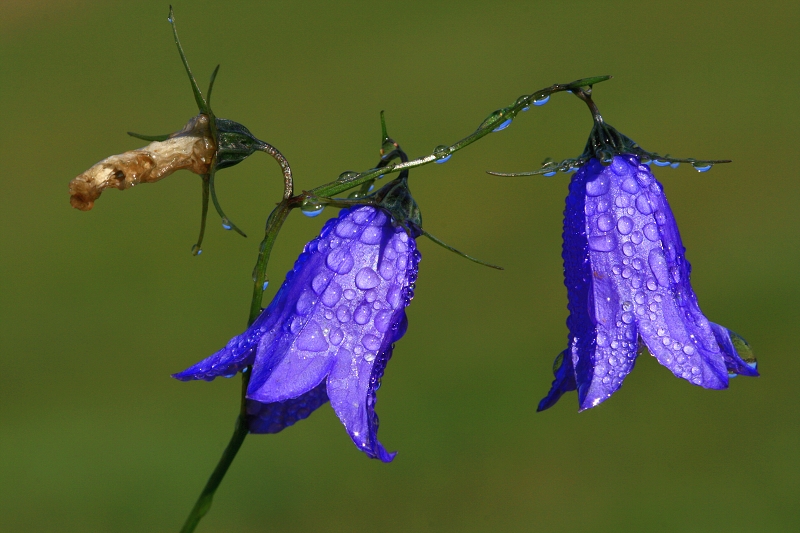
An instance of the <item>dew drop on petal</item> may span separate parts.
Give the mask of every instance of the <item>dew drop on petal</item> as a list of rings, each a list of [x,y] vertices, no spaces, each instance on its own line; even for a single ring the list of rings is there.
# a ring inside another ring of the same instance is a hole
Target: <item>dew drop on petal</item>
[[[369,267],[364,267],[356,274],[355,279],[356,286],[360,289],[365,290],[374,288],[380,284],[380,277]]]
[[[635,253],[635,248],[633,244],[629,242],[625,242],[622,246],[622,250],[624,255],[628,257],[632,257]]]
[[[641,232],[637,230],[631,233],[631,242],[638,245],[639,244],[643,241],[643,236]]]
[[[337,307],[336,315],[337,319],[340,323],[348,323],[350,320],[350,312],[348,308],[344,305]]]
[[[657,248],[652,248],[648,257],[648,264],[659,285],[665,287],[669,287],[670,280],[669,279],[669,274],[665,258],[663,252]]]
[[[648,196],[645,194],[640,194],[636,199],[635,205],[637,210],[641,213],[645,215],[651,214],[653,210],[650,204]]]
[[[597,226],[599,230],[604,232],[613,229],[613,221],[612,217],[607,214],[601,214],[597,219]]]
[[[322,303],[328,307],[333,307],[340,301],[342,294],[342,289],[338,282],[332,281],[324,292],[321,298]]]
[[[653,242],[657,242],[660,238],[658,230],[655,224],[649,223],[643,227],[643,232],[645,237],[649,240]]]
[[[333,271],[339,274],[347,274],[354,267],[354,259],[352,255],[346,247],[342,247],[331,252],[326,259],[326,265]]]
[[[654,215],[656,222],[660,225],[665,225],[667,220],[666,216],[663,211],[659,210],[657,210]]]
[[[326,351],[328,348],[328,344],[319,326],[315,321],[310,320],[300,334],[296,342],[297,348],[301,350],[316,352]]]
[[[379,227],[371,226],[367,226],[363,231],[359,238],[360,242],[366,244],[371,245],[380,244],[382,236],[382,232]]]
[[[603,172],[592,181],[586,183],[586,194],[590,196],[600,196],[605,194],[608,192],[610,184],[610,179]]]
[[[371,350],[377,350],[380,348],[381,342],[377,336],[369,334],[366,334],[362,337],[361,342],[366,349]]]
[[[618,219],[617,225],[617,229],[622,235],[626,235],[630,234],[633,228],[634,224],[633,220],[627,216],[623,216]]]
[[[593,236],[588,238],[588,244],[590,249],[597,251],[604,252],[608,252],[613,250],[616,246],[616,240],[612,233],[607,235],[597,236]]]
[[[338,346],[343,340],[344,336],[343,332],[341,328],[336,328],[330,333],[329,338],[332,345]]]
[[[635,194],[640,189],[635,179],[630,176],[623,181],[621,185],[621,189],[626,192],[631,194]]]
[[[360,325],[366,324],[369,320],[372,312],[371,307],[365,304],[361,304],[355,311],[353,315],[354,322]]]

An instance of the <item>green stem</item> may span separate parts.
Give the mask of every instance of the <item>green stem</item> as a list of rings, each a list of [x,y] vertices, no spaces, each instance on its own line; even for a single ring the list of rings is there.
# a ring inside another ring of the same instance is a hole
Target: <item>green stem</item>
[[[246,401],[245,396],[251,372],[249,367],[242,375],[242,395],[240,412],[236,420],[234,431],[232,436],[219,461],[181,529],[181,533],[192,533],[210,508],[216,491],[221,483],[244,441],[249,431],[246,416]]]
[[[449,155],[469,145],[492,132],[507,119],[512,119],[525,108],[529,107],[533,101],[546,97],[558,92],[572,91],[607,80],[611,76],[600,76],[591,78],[586,78],[566,84],[556,84],[527,95],[520,96],[512,105],[496,111],[489,115],[473,133],[449,146],[440,147],[432,154],[409,161],[395,164],[382,168],[374,168],[321,186],[309,191],[310,195],[321,197],[329,197],[334,196],[375,179],[379,176],[425,165],[438,160],[437,152],[445,155]]]

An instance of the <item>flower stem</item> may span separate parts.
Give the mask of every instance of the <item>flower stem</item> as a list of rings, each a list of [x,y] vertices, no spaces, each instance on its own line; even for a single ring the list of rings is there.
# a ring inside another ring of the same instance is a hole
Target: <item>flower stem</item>
[[[219,461],[181,529],[181,533],[190,533],[194,531],[200,521],[210,509],[214,495],[241,447],[249,431],[246,415],[246,393],[251,373],[249,366],[242,374],[242,388],[240,408],[240,412],[236,420],[234,432]]]

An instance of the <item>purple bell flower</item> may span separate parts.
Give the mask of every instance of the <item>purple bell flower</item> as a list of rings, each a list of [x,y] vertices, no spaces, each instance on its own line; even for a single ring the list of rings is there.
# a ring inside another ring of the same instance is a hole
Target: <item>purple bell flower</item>
[[[340,211],[338,218],[327,221],[318,237],[308,243],[271,303],[244,333],[233,338],[222,350],[172,377],[182,380],[211,380],[219,376],[229,377],[252,365],[252,374],[246,394],[249,429],[253,433],[276,433],[302,419],[329,400],[356,446],[370,457],[390,462],[396,454],[386,451],[377,438],[378,418],[375,412],[376,392],[395,343],[407,330],[405,308],[413,297],[420,257],[414,238],[383,209],[370,206],[358,206]]]
[[[730,378],[738,375],[757,376],[756,363],[746,342],[735,333],[708,321],[701,311],[690,283],[691,269],[674,218],[660,184],[635,154],[614,155],[607,167],[593,157],[583,164],[572,178],[565,208],[563,254],[568,303],[569,347],[558,356],[554,365],[555,380],[549,393],[539,404],[540,411],[551,407],[564,392],[577,389],[581,410],[593,407],[609,398],[620,386],[633,367],[641,344],[674,374],[694,384],[711,389],[726,389]]]

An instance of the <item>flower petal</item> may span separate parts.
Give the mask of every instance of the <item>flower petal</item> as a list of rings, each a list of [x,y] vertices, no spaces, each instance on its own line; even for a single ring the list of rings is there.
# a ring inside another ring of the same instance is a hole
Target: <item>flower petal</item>
[[[753,377],[759,376],[757,369],[757,362],[747,341],[736,333],[718,324],[712,322],[710,325],[714,333],[716,339],[722,351],[724,361],[729,374],[729,378],[739,375],[743,375]]]
[[[633,368],[637,352],[637,327],[633,312],[633,284],[634,270],[631,265],[630,249],[623,244],[633,230],[635,224],[627,196],[632,189],[630,164],[622,158],[616,157],[608,167],[589,165],[585,179],[586,203],[583,209],[588,246],[588,256],[591,269],[591,297],[595,326],[595,343],[594,352],[591,356],[591,375],[587,385],[578,389],[581,410],[593,407],[606,400],[621,386],[624,379]]]
[[[635,201],[637,206],[647,204],[651,214],[640,213],[639,223],[644,238],[635,246],[633,260],[643,264],[642,287],[634,296],[637,307],[636,312],[640,335],[653,355],[676,375],[694,384],[713,389],[727,388],[728,383],[727,372],[720,349],[708,321],[698,306],[690,281],[691,268],[684,256],[685,252],[674,217],[664,195],[663,190],[646,165],[640,165],[637,170],[637,178],[643,189]]]
[[[552,407],[565,392],[576,390],[575,376],[572,361],[572,357],[567,349],[558,355],[555,360],[553,366],[553,371],[555,378],[552,384],[551,389],[545,398],[540,401],[537,410],[539,412]]]
[[[341,322],[342,340],[339,345],[335,363],[328,377],[328,393],[332,406],[356,445],[369,456],[387,462],[393,459],[395,453],[387,453],[377,438],[378,418],[374,411],[376,395],[385,366],[392,354],[393,344],[405,333],[407,322],[404,309],[413,296],[413,284],[416,279],[419,256],[414,242],[402,228],[389,227],[391,232],[385,235],[380,254],[373,262],[359,262],[360,269],[354,277],[342,279],[343,286],[357,295],[346,304],[348,320]],[[379,273],[377,278],[363,269],[368,267],[372,273]]]
[[[266,404],[252,400],[246,400],[248,426],[251,433],[276,433],[302,419],[306,418],[316,409],[328,401],[325,383],[320,383],[319,385],[302,395],[288,400]]]

